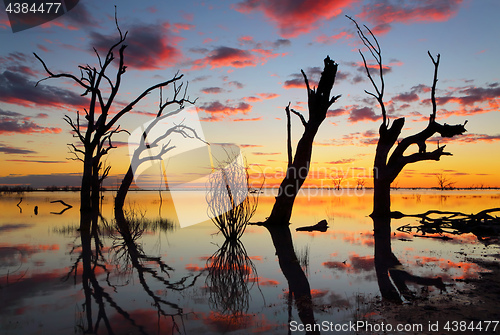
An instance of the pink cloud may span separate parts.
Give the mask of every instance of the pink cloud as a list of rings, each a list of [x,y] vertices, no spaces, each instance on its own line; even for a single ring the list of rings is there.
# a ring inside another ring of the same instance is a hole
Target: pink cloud
[[[192,69],[199,69],[210,65],[212,69],[215,68],[226,67],[241,68],[251,66],[255,66],[266,63],[268,59],[272,59],[284,54],[273,53],[273,50],[261,49],[246,50],[237,48],[223,46],[212,49],[208,54],[208,55],[203,58],[195,60],[193,63]]]
[[[203,68],[209,65],[211,68],[228,67],[240,68],[250,66],[257,66],[258,58],[250,52],[245,50],[235,48],[225,47],[218,47],[209,53],[209,55],[203,58],[194,61],[193,69],[198,69]]]
[[[460,6],[464,0],[452,0],[430,1],[424,0],[410,1],[406,0],[398,1],[391,1],[385,0],[364,5],[361,14],[357,15],[361,20],[369,22],[375,26],[372,31],[380,35],[390,31],[390,23],[403,23],[408,24],[416,22],[443,22],[448,20],[457,14]]]
[[[218,94],[223,92],[222,88],[218,87],[206,87],[208,88],[203,88],[201,91],[206,94]]]
[[[195,25],[191,24],[183,23],[174,23],[174,27],[173,31],[175,32],[179,32],[181,30],[191,30],[195,28]]]
[[[264,99],[273,99],[279,97],[279,94],[273,93],[258,93],[260,94],[256,94]]]
[[[332,44],[337,42],[342,39],[348,39],[353,37],[353,35],[344,31],[339,33],[338,34],[329,36],[325,34],[322,34],[316,37],[316,42],[324,44]]]
[[[273,0],[269,1],[263,0],[245,0],[232,7],[239,12],[247,14],[256,11],[262,12],[269,21],[276,25],[281,36],[287,38],[294,37],[308,33],[321,27],[324,22],[333,18],[341,14],[344,8],[348,7],[356,1],[352,0],[338,0],[334,1],[326,0],[297,0],[292,2],[284,0]]]
[[[356,106],[350,110],[350,115],[348,119],[349,122],[354,123],[361,121],[374,121],[378,120],[382,118],[382,116],[375,113],[373,109],[370,107],[363,107],[359,108]]]
[[[221,121],[232,115],[242,114],[246,114],[251,111],[252,107],[251,105],[245,102],[240,102],[235,104],[225,103],[225,104],[218,101],[214,101],[212,102],[203,104],[196,108],[200,110],[211,116],[199,118],[201,121],[212,122],[216,122]]]
[[[260,121],[264,118],[260,117],[255,117],[257,118],[244,118],[234,119],[231,121],[235,122],[239,122],[252,121]]]

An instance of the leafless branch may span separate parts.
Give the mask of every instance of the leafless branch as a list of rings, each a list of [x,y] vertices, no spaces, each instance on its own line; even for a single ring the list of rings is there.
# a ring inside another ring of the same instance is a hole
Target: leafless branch
[[[180,79],[183,75],[178,76],[180,77],[175,77],[169,80],[152,86],[143,91],[136,99],[131,102],[124,108],[116,114],[104,128],[106,131],[113,127],[116,122],[126,113],[133,109],[134,106],[146,96],[151,92],[158,88],[164,87]]]
[[[64,73],[60,74],[53,74],[48,68],[44,61],[35,53],[33,53],[36,58],[41,62],[45,70],[48,74],[49,76],[38,81],[37,82],[35,86],[38,86],[39,83],[45,80],[53,78],[68,78],[74,81],[84,88],[88,91],[92,88],[88,85],[84,84],[81,80],[77,78],[73,75]]]
[[[290,167],[292,165],[293,157],[291,141],[291,125],[290,106],[291,102],[290,101],[288,105],[285,109],[287,120],[287,149],[288,165],[286,166]]]
[[[308,95],[310,91],[314,92],[314,87],[311,91],[309,84],[309,82],[307,76],[303,70],[301,68],[301,72],[303,76],[307,89]]]
[[[428,54],[432,61],[434,65],[434,77],[432,87],[431,95],[432,107],[432,112],[433,110],[431,117],[429,118],[429,122],[434,122],[436,118],[437,105],[435,96],[436,86],[438,79],[437,77],[440,58],[440,54],[437,54],[437,56],[436,61],[433,57],[429,51],[428,50]]]
[[[375,43],[375,45],[368,39],[356,21],[351,17],[346,15],[346,17],[352,21],[356,26],[358,34],[363,43],[368,49],[375,60],[378,66],[380,79],[380,89],[374,80],[372,76],[368,65],[366,59],[361,51],[362,50],[358,50],[363,60],[364,65],[367,75],[375,90],[376,94],[370,92],[365,90],[366,93],[376,98],[381,108],[383,119],[383,126],[388,127],[387,114],[383,100],[385,85],[383,74],[383,65],[381,49],[377,39],[370,29],[366,25],[364,26],[367,30],[371,36]]]
[[[290,111],[299,117],[304,127],[308,126],[307,125],[307,122],[304,117],[301,113],[294,110],[295,109],[290,109]]]

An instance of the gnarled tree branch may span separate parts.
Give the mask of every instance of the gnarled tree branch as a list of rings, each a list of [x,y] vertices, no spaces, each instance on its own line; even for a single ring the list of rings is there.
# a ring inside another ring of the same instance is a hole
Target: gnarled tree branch
[[[358,35],[377,63],[380,77],[380,88],[374,81],[363,53],[359,51],[362,57],[365,69],[372,85],[375,89],[376,94],[366,91],[366,93],[376,98],[380,106],[383,118],[379,131],[380,136],[377,145],[374,166],[374,208],[372,216],[390,216],[390,185],[406,164],[429,160],[439,160],[441,156],[452,154],[444,151],[445,146],[438,146],[433,152],[427,152],[425,141],[438,132],[443,137],[451,137],[462,134],[466,131],[464,127],[467,121],[463,124],[453,125],[436,123],[437,106],[435,94],[436,90],[438,69],[440,60],[440,54],[435,58],[428,52],[434,66],[434,74],[431,92],[432,110],[427,127],[420,132],[397,141],[404,126],[405,121],[404,117],[396,119],[390,128],[383,100],[384,88],[383,68],[381,48],[375,36],[368,27],[365,27],[373,39],[374,43],[365,35],[355,20],[347,16],[356,26]],[[405,155],[406,150],[413,144],[417,145],[419,149],[418,153],[413,153],[409,155]],[[397,146],[389,157],[389,154],[395,144]]]

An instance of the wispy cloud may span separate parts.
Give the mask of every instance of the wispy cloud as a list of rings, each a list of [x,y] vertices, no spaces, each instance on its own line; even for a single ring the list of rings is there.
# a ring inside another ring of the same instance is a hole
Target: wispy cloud
[[[26,74],[16,73],[7,70],[0,74],[0,101],[6,103],[24,106],[25,107],[38,106],[55,107],[62,108],[66,106],[76,107],[81,109],[88,106],[87,99],[72,91],[49,85],[45,82],[40,84],[35,88],[36,82],[29,79]]]
[[[19,113],[15,112],[7,111],[0,109],[0,134],[9,134],[20,133],[24,134],[37,133],[60,133],[63,129],[56,127],[44,127],[32,121],[31,122],[31,117],[23,115]]]
[[[209,66],[213,69],[223,67],[242,68],[250,66],[255,66],[266,63],[269,59],[285,55],[278,53],[274,53],[272,49],[264,49],[260,48],[248,49],[235,48],[226,46],[220,46],[213,49],[204,57],[193,61],[191,69],[195,70]]]
[[[400,1],[382,0],[372,1],[364,5],[362,9],[362,13],[358,15],[363,21],[367,21],[374,25],[372,31],[379,35],[386,33],[391,30],[391,24],[396,23],[403,23],[408,24],[416,22],[442,22],[448,20],[457,14],[463,0],[447,0],[435,1],[419,0],[415,1],[405,0]]]
[[[23,155],[36,153],[36,151],[15,147],[10,146],[0,143],[0,152],[6,154],[21,154]]]
[[[251,111],[252,107],[251,105],[245,102],[230,103],[230,102],[223,103],[217,100],[215,101],[209,102],[201,105],[197,107],[198,110],[210,115],[209,117],[199,118],[203,121],[215,122],[224,120],[228,116],[240,114],[246,114]]]

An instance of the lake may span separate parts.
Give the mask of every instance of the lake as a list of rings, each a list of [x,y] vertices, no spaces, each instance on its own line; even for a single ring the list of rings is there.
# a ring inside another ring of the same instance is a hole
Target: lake
[[[82,334],[89,329],[98,334],[246,334],[251,333],[290,334],[290,324],[299,326],[302,319],[313,316],[317,323],[342,324],[381,316],[370,308],[370,303],[381,299],[382,278],[376,268],[374,258],[374,224],[371,218],[372,194],[370,190],[302,190],[295,202],[290,229],[295,253],[310,289],[311,300],[301,305],[292,299],[290,291],[298,292],[304,285],[285,276],[269,231],[260,225],[248,225],[240,241],[228,244],[210,220],[181,229],[169,197],[164,191],[160,202],[158,192],[130,192],[127,201],[129,227],[116,225],[113,218],[113,191],[104,192],[99,230],[86,240],[79,231],[79,192],[32,192],[0,195],[0,334]],[[467,288],[468,280],[476,278],[483,269],[473,259],[492,260],[499,253],[498,244],[481,242],[473,234],[449,235],[451,239],[426,238],[399,231],[397,227],[419,223],[416,217],[405,217],[391,222],[392,228],[385,247],[393,254],[398,267],[419,278],[441,277],[446,288],[444,292],[434,284],[423,290],[422,284],[407,282],[408,288],[420,296],[446,295]],[[500,206],[500,190],[466,190],[460,191],[398,190],[392,192],[392,209],[408,214],[425,213],[428,209],[472,213]],[[266,190],[259,197],[259,205],[251,222],[263,221],[270,214],[275,195],[273,190]],[[204,196],[196,191],[185,191],[184,203],[176,205],[177,211],[197,211],[190,198]],[[329,227],[326,232],[295,232],[296,227],[315,225],[325,218]],[[74,206],[63,212],[65,206],[53,200],[61,200]],[[402,303],[407,303],[405,295],[400,292]],[[398,278],[391,272],[392,281]]]

